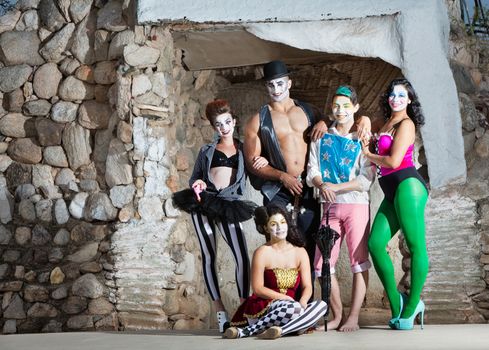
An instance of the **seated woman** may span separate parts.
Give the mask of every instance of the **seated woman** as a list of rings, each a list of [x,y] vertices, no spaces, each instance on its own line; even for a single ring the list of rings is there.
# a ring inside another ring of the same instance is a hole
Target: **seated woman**
[[[251,279],[254,293],[239,307],[231,321],[231,325],[240,327],[229,327],[224,334],[224,338],[239,338],[257,335],[261,338],[268,339],[274,339],[293,332],[304,331],[315,324],[325,313],[327,309],[326,303],[322,301],[314,301],[308,304],[312,291],[311,275],[308,255],[304,248],[304,243],[297,229],[291,222],[289,215],[284,209],[274,205],[270,205],[266,207],[260,207],[255,210],[255,222],[258,232],[265,235],[267,242],[256,250],[252,259],[252,270]],[[299,285],[301,289],[301,295],[299,299],[295,299]]]

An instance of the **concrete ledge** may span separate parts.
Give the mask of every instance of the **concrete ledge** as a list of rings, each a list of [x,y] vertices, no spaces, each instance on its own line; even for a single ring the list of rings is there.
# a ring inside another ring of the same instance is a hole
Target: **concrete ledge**
[[[216,331],[170,331],[162,333],[148,333],[144,334],[124,333],[72,333],[9,335],[0,337],[0,349],[5,350],[22,350],[26,349],[47,350],[108,350],[116,349],[120,350],[137,349],[153,350],[168,349],[226,349],[243,350],[252,348],[257,350],[262,349],[322,349],[349,350],[353,349],[372,350],[395,350],[429,349],[452,350],[468,349],[472,350],[487,349],[489,342],[489,325],[427,325],[424,330],[420,330],[418,325],[413,331],[394,331],[385,326],[364,328],[357,332],[351,333],[329,332],[317,331],[311,334],[287,337],[271,341],[252,338],[233,340],[222,339]]]

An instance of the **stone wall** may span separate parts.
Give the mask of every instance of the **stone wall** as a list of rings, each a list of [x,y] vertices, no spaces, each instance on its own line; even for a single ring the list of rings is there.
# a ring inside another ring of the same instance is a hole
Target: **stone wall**
[[[115,276],[118,293],[117,308],[123,329],[185,329],[208,328],[210,303],[205,291],[200,269],[198,243],[188,218],[174,209],[169,198],[172,192],[187,187],[193,164],[202,144],[212,141],[214,132],[209,123],[203,116],[203,106],[213,99],[219,83],[214,82],[215,74],[209,71],[194,73],[185,71],[180,64],[180,52],[173,50],[173,39],[166,28],[143,28],[148,31],[148,40],[142,48],[158,50],[154,64],[129,62],[126,53],[134,49],[130,45],[124,49],[124,57],[129,69],[132,81],[128,81],[132,96],[130,101],[134,149],[130,157],[134,166],[136,189],[133,212],[126,218],[122,218],[112,238],[113,253],[116,271]],[[148,55],[140,52],[133,55],[144,61]],[[158,96],[154,93],[163,84],[163,93]]]
[[[200,268],[198,244],[187,215],[182,215],[171,206],[170,193],[186,187],[199,147],[213,138],[213,131],[203,114],[203,107],[218,94],[248,106],[229,91],[230,83],[213,71],[188,72],[181,65],[181,51],[174,49],[169,26],[135,26],[134,2],[127,0],[19,0],[13,9],[0,18],[0,298],[0,323],[3,333],[46,332],[81,330],[193,329],[214,326]],[[489,79],[486,55],[455,23],[452,27],[451,53],[453,69],[459,91],[468,169],[468,184],[448,187],[432,192],[427,217],[431,269],[424,295],[431,312],[427,314],[432,322],[485,322],[489,316],[489,191],[487,159],[489,155],[488,117],[489,105]],[[224,303],[232,308],[237,305],[231,256],[220,251],[218,265],[226,272],[220,282],[224,292]],[[250,252],[261,243],[252,226],[247,224]],[[403,266],[407,272],[408,258],[405,249]],[[408,273],[400,283],[406,287]],[[426,166],[422,153],[419,161]]]
[[[133,1],[97,0],[69,1],[28,0],[17,2],[16,7],[0,18],[0,86],[2,105],[0,116],[0,256],[0,295],[2,302],[0,314],[3,333],[103,329],[174,329],[207,327],[209,311],[201,275],[193,273],[198,266],[198,245],[188,224],[171,205],[168,199],[172,192],[185,186],[198,150],[202,144],[213,139],[213,130],[202,116],[201,106],[213,99],[215,90],[220,87],[213,72],[190,73],[180,66],[180,53],[173,49],[173,39],[166,28],[134,26]]]
[[[115,307],[116,298],[110,240],[113,230],[111,225],[121,214],[123,206],[131,202],[135,191],[131,167],[127,154],[131,147],[132,133],[127,111],[120,107],[123,100],[119,81],[122,71],[117,71],[124,46],[134,38],[134,32],[127,29],[128,4],[115,1],[75,1],[19,0],[13,9],[0,18],[0,89],[1,93],[0,124],[0,293],[2,304],[0,314],[3,333],[96,329],[119,329],[119,323]]]

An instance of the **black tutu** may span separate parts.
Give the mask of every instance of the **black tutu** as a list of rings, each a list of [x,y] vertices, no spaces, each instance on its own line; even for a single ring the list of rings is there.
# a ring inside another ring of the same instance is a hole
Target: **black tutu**
[[[186,189],[176,192],[172,195],[173,205],[177,208],[189,213],[200,213],[212,219],[225,220],[229,222],[243,222],[252,218],[254,211],[258,206],[258,205],[251,201],[243,200],[227,200],[217,197],[215,193],[204,191],[200,193],[201,201],[197,201],[196,195],[192,189]]]

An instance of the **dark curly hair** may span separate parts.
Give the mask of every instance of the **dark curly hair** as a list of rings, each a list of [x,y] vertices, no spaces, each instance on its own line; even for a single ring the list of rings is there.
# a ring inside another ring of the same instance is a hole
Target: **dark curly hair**
[[[259,207],[255,209],[254,215],[254,219],[257,231],[262,234],[265,235],[267,242],[271,239],[266,229],[267,224],[270,217],[276,214],[282,214],[285,218],[288,226],[288,230],[286,240],[295,246],[304,248],[305,244],[301,235],[298,230],[296,225],[292,223],[292,219],[289,213],[283,208],[276,205],[270,204],[270,205]]]
[[[388,102],[389,96],[393,90],[394,86],[401,85],[405,87],[408,93],[408,96],[411,102],[407,107],[407,114],[414,123],[416,127],[424,125],[424,118],[420,104],[417,96],[412,85],[407,79],[403,78],[399,78],[391,81],[391,82],[380,99],[380,107],[382,111],[384,118],[387,122],[391,115],[391,109]]]

